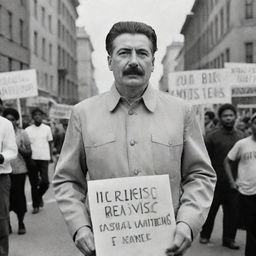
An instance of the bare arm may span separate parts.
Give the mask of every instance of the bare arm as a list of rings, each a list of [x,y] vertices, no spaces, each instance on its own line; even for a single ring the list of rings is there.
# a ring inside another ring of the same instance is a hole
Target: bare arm
[[[236,162],[235,162],[231,160],[227,157],[226,157],[224,161],[224,168],[228,178],[230,185],[231,188],[233,189],[237,189],[237,186],[235,180],[233,176],[233,174],[232,169],[233,171],[235,167],[236,169]]]

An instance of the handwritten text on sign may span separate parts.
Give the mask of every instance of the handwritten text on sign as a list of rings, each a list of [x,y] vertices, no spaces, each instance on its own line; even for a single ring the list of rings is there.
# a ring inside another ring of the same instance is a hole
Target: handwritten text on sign
[[[64,119],[69,119],[72,111],[73,106],[72,105],[58,104],[52,104],[51,109],[50,107],[49,115],[51,118]]]
[[[232,78],[231,87],[232,85],[232,96],[235,97],[242,97],[255,96],[256,94],[256,65],[254,62],[253,64],[249,63],[225,63],[225,68],[229,68],[231,70]]]
[[[37,96],[38,94],[36,72],[35,70],[23,70],[21,71],[16,71],[0,73],[0,97],[4,100],[19,98],[23,98]]]
[[[231,90],[229,81],[230,77],[230,70],[220,69],[216,69],[212,70],[201,70],[189,71],[170,73],[168,78],[169,82],[169,92],[173,95],[184,99],[189,101],[193,104],[213,104],[231,102]]]
[[[171,245],[175,228],[175,220],[173,210],[169,180],[169,175],[158,175],[156,176],[133,177],[91,181],[88,182],[88,194],[97,256],[110,256],[117,255],[121,256],[140,255],[144,255],[165,256],[165,250]]]

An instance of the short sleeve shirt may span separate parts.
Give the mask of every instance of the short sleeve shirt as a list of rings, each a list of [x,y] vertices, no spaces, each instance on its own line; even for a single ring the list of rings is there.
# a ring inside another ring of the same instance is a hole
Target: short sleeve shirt
[[[41,126],[36,126],[33,124],[25,129],[29,137],[31,143],[32,155],[32,159],[37,160],[50,160],[50,153],[49,142],[53,140],[51,129],[50,127],[44,124],[39,125]]]
[[[256,141],[252,140],[252,136],[250,136],[239,141],[235,144],[228,154],[228,158],[233,161],[238,161],[238,176],[236,182],[238,186],[239,192],[245,195],[255,195],[256,193]]]

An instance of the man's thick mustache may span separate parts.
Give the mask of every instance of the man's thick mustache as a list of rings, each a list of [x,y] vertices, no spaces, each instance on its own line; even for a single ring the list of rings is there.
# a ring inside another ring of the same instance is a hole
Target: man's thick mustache
[[[144,72],[136,67],[132,68],[127,68],[127,69],[123,71],[123,75],[144,75]]]

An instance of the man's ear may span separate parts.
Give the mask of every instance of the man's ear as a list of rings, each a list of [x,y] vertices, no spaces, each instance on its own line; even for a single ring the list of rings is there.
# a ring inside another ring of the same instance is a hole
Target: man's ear
[[[155,57],[153,57],[152,61],[152,65],[151,72],[155,71],[154,70]]]
[[[112,59],[110,55],[108,55],[107,58],[109,70],[112,71]]]

